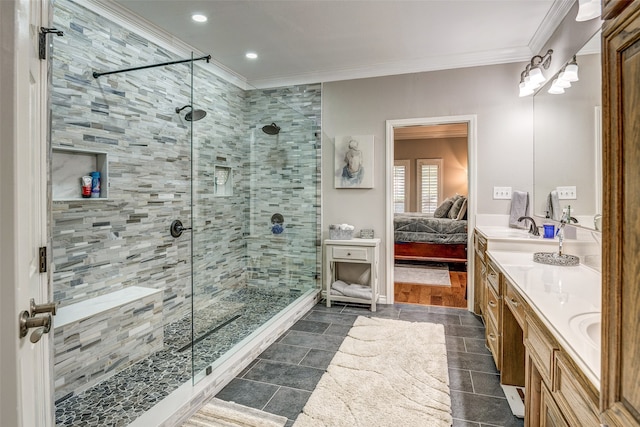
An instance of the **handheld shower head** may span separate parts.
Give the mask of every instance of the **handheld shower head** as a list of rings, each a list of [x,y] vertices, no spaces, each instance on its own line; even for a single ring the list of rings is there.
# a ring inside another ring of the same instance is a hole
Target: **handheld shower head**
[[[281,128],[274,123],[269,124],[271,125],[266,125],[262,127],[262,131],[267,134],[271,135],[275,135],[278,134]]]
[[[196,121],[200,120],[206,116],[207,112],[199,109],[193,110],[193,107],[190,105],[186,105],[182,107],[176,107],[175,110],[178,114],[183,110],[186,108],[190,108],[192,110],[185,115],[185,120],[188,121]]]

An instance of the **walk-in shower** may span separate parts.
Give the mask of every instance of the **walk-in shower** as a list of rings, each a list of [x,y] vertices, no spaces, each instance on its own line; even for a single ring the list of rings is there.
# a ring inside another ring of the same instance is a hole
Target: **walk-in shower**
[[[71,0],[55,0],[53,19],[55,26],[66,33],[63,41],[54,40],[51,50],[51,210],[52,284],[59,310],[54,319],[54,376],[57,425],[127,425],[146,414],[173,392],[200,380],[220,384],[217,372],[240,370],[257,344],[267,343],[293,313],[300,316],[300,301],[313,301],[319,290],[319,149],[314,121],[276,99],[277,91],[246,90],[213,75],[198,57],[187,59],[170,51]],[[99,171],[103,191],[98,198],[82,198],[78,190],[79,177]],[[277,210],[287,213],[280,233],[273,234],[271,219]],[[271,123],[280,131],[278,139],[261,132],[255,123]],[[179,220],[185,233],[171,233],[174,220]],[[153,66],[130,67],[138,63]]]

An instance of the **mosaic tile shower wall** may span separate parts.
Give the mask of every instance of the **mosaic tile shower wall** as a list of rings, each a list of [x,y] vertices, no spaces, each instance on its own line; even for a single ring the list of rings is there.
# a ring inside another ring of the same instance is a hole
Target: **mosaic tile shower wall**
[[[199,63],[194,68],[194,107],[208,111],[206,119],[190,123],[174,110],[191,102],[191,79],[189,63],[94,78],[91,73],[182,59],[128,29],[119,26],[69,0],[55,0],[54,25],[66,34],[52,39],[52,148],[106,152],[109,167],[101,185],[108,188],[108,198],[91,199],[57,198],[51,208],[54,297],[61,307],[84,301],[134,285],[163,290],[160,305],[154,305],[155,321],[165,325],[182,321],[193,312],[202,312],[224,298],[223,291],[247,285],[287,291],[286,284],[299,291],[316,285],[320,269],[319,224],[319,179],[320,139],[313,134],[320,129],[320,85],[299,86],[268,91],[244,91],[206,71]],[[87,341],[80,335],[78,352],[72,358],[63,351],[55,357],[78,367],[74,375],[81,383],[83,375],[94,381],[100,373],[89,372],[86,361],[92,356],[82,345],[101,352],[98,342],[111,340],[101,332],[87,330],[82,333],[93,338]],[[258,141],[256,125],[278,121],[284,128],[280,139],[259,144],[259,151],[251,151]],[[268,225],[273,210],[285,210],[289,222],[285,241],[272,238]],[[222,196],[216,192],[214,165],[229,168],[232,194]],[[168,233],[173,218],[193,227],[193,259],[189,231],[176,239]],[[73,169],[74,160],[56,165],[61,169]],[[128,362],[120,359],[111,362],[120,369]],[[80,193],[79,177],[91,169],[74,176]],[[158,330],[156,325],[150,325],[149,333]],[[126,326],[140,333],[135,324]],[[281,101],[295,107],[295,112]]]
[[[248,166],[245,172],[249,187],[247,195],[250,208],[247,219],[247,254],[249,258],[248,275],[248,284],[262,287],[267,286],[284,291],[296,290],[302,292],[318,279],[317,273],[320,269],[319,216],[317,212],[320,205],[320,173],[318,161],[321,147],[319,136],[321,108],[321,84],[249,91],[246,116],[249,128],[253,131],[251,142],[252,148]],[[284,216],[284,231],[280,234],[272,233],[271,217],[276,213]],[[260,129],[273,122],[281,128],[277,135],[268,135]],[[273,276],[281,277],[281,281],[272,281]]]

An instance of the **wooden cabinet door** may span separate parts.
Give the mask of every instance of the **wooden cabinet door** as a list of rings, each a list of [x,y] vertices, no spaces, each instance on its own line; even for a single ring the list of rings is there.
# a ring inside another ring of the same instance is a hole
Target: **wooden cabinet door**
[[[565,420],[561,414],[561,412],[544,383],[541,384],[540,409],[540,427],[569,427],[569,424]]]
[[[632,3],[632,0],[602,0],[602,19],[612,19],[619,15],[622,11],[625,8]]]
[[[605,22],[603,29],[603,79],[604,179],[603,204],[604,208],[603,249],[603,321],[601,421],[611,427],[616,426],[632,427],[640,425],[640,291],[640,70],[640,1],[636,0],[624,9],[615,19]]]

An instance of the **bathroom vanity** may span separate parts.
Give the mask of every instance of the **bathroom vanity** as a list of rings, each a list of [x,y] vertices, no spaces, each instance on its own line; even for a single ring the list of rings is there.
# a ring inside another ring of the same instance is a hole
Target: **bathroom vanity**
[[[475,295],[483,294],[477,305],[486,325],[486,342],[501,375],[501,384],[525,388],[525,426],[599,426],[601,279],[599,272],[583,265],[571,267],[540,264],[533,261],[533,253],[540,250],[549,251],[557,250],[557,241],[552,239],[532,238],[525,231],[499,227],[477,227],[474,234],[476,270],[485,273],[475,277]]]

